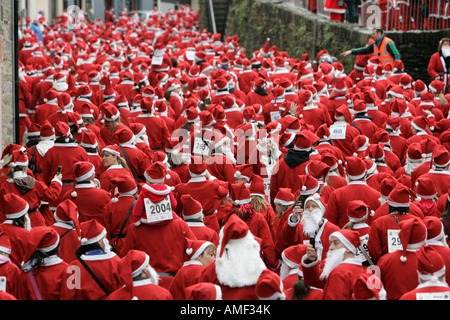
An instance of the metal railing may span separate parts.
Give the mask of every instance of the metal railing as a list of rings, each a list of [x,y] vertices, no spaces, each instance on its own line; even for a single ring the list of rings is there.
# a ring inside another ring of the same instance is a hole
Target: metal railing
[[[434,30],[450,29],[450,1],[446,0],[435,0],[425,1],[425,6],[423,0],[361,0],[361,3],[358,5],[354,23],[368,27],[381,27],[386,31]],[[288,0],[280,1],[274,0],[274,2],[282,2],[311,11],[313,13],[346,23],[352,23],[350,8],[346,5],[346,12],[339,17],[335,15],[332,17],[329,11],[325,9],[325,0]]]

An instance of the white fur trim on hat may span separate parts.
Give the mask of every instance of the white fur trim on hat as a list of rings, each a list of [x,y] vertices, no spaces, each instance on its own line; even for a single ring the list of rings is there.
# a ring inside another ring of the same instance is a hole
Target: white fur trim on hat
[[[79,177],[76,177],[76,182],[84,181],[85,180],[89,178],[94,174],[95,174],[95,166],[92,165],[92,167],[90,171],[83,175]]]
[[[134,278],[142,273],[142,272],[149,263],[150,259],[148,254],[145,254],[145,260],[142,265],[137,268],[137,269],[132,271],[132,277]]]
[[[329,238],[333,237],[333,236],[339,239],[342,244],[349,250],[356,254],[356,249],[341,232],[337,231],[336,231],[332,233]]]
[[[84,238],[81,239],[81,244],[83,245],[87,245],[95,243],[102,239],[107,233],[106,229],[104,228],[100,234],[90,239]]]
[[[14,219],[22,217],[24,215],[28,212],[29,208],[29,204],[27,203],[24,209],[18,212],[14,213],[7,213],[5,214],[7,219]]]

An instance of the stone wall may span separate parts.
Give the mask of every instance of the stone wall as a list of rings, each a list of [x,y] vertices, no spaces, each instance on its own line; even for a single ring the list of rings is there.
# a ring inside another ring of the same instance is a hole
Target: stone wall
[[[1,151],[7,145],[15,142],[15,114],[14,109],[15,83],[13,70],[15,66],[14,59],[14,53],[15,49],[13,43],[14,34],[13,33],[13,23],[14,19],[11,1],[7,0],[0,0],[0,145]]]
[[[353,68],[354,56],[343,58],[340,53],[352,48],[365,46],[371,34],[371,30],[361,26],[329,21],[327,17],[314,14],[302,8],[294,6],[293,1],[287,1],[277,4],[269,0],[234,0],[229,12],[226,35],[238,35],[240,39],[240,44],[246,48],[247,56],[251,56],[253,51],[260,49],[265,43],[267,38],[271,38],[270,45],[276,45],[279,50],[288,52],[291,57],[300,58],[302,53],[308,53],[314,61],[318,52],[323,49],[328,50],[331,55],[337,57],[344,65],[348,73]],[[386,34],[396,42],[408,73],[416,79],[421,79],[428,83],[428,77],[426,70],[430,56],[436,51],[438,41],[446,35],[449,30],[431,32],[390,32]],[[206,23],[205,12],[201,12],[201,23]]]

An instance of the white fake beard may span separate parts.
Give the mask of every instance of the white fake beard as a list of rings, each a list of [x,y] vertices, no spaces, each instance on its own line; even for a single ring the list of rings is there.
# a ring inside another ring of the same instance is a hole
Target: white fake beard
[[[25,218],[24,219],[25,223],[24,228],[29,231],[30,231],[32,227],[31,226],[31,221],[28,214],[29,213],[25,214]]]
[[[386,196],[382,196],[378,199],[380,203],[380,206],[384,205],[387,201],[387,197]]]
[[[320,276],[320,279],[323,280],[327,278],[333,269],[342,263],[344,259],[344,255],[347,249],[345,248],[341,248],[339,249],[330,250],[327,252],[327,256],[323,270]]]
[[[155,269],[149,265],[146,267],[150,275],[150,280],[152,284],[158,285],[159,283],[159,276]]]
[[[289,275],[290,268],[289,268],[285,262],[283,262],[281,263],[280,272],[280,279],[283,280]]]
[[[323,215],[323,211],[319,208],[317,208],[311,211],[305,211],[302,213],[301,222],[303,226],[303,233],[311,237],[315,235],[315,233],[319,228],[319,223],[321,222]]]
[[[104,245],[104,249],[105,253],[110,253],[112,248],[110,244],[109,245],[109,241],[105,238],[102,240]]]
[[[235,288],[240,287],[255,285],[261,273],[266,267],[260,255],[260,244],[251,236],[247,235],[245,239],[240,239],[239,243],[233,244],[229,243],[227,244],[222,256],[216,258],[216,271],[219,282],[223,285]],[[218,253],[221,249],[221,243],[218,247]]]
[[[441,48],[442,54],[445,58],[446,57],[450,56],[450,47],[446,46],[448,47],[443,47]]]

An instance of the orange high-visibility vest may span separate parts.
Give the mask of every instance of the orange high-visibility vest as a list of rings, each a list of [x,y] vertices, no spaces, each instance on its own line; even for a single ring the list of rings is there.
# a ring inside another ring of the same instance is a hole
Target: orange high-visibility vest
[[[381,62],[384,63],[388,63],[392,65],[393,67],[394,61],[394,57],[388,52],[387,47],[388,43],[393,43],[395,44],[393,40],[385,36],[382,41],[379,48],[374,42],[374,55],[379,57]]]

